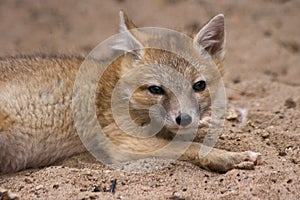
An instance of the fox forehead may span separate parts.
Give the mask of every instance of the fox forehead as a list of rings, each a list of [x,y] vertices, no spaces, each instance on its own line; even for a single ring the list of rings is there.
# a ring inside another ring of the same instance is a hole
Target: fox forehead
[[[151,49],[147,49],[144,56],[142,60],[140,60],[139,65],[151,66],[155,66],[157,67],[150,68],[149,79],[153,78],[154,79],[157,75],[157,78],[161,79],[162,78],[166,78],[171,76],[174,75],[174,71],[175,71],[181,74],[183,79],[184,78],[189,81],[193,82],[199,80],[200,78],[204,79],[203,78],[201,74],[201,70],[185,59],[174,53],[163,50]]]

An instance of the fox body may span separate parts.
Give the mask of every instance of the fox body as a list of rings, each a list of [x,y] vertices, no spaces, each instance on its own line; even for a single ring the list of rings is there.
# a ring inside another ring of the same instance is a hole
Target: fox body
[[[178,149],[186,147],[186,141],[177,141],[173,152],[165,151],[158,155],[150,154],[157,149],[163,148],[180,128],[186,128],[193,125],[198,128],[210,116],[210,108],[214,95],[206,88],[215,86],[219,79],[203,80],[203,74],[197,70],[185,59],[168,51],[156,49],[146,49],[134,51],[128,51],[128,43],[122,41],[114,48],[125,52],[122,56],[110,64],[98,83],[95,95],[95,105],[97,118],[106,135],[113,144],[129,152],[146,152],[137,157],[126,155],[121,156],[107,150],[109,156],[118,161],[125,161],[129,159],[143,158],[148,156],[171,157]],[[35,57],[2,58],[0,62],[0,173],[12,172],[27,168],[43,166],[51,164],[58,160],[86,151],[76,131],[72,107],[72,100],[74,96],[73,86],[80,66],[84,59],[80,57],[58,56],[33,56]],[[154,105],[161,105],[165,111],[160,117],[165,119],[164,127],[154,136],[142,138],[125,133],[114,120],[111,104],[114,87],[123,75],[133,68],[138,69],[140,73],[130,77],[126,83],[128,87],[139,80],[142,84],[129,97],[129,110],[131,118],[137,126],[144,126],[150,123],[150,107]],[[199,143],[192,142],[187,149],[178,159],[194,163],[203,168],[221,172],[225,172],[246,161],[254,165],[260,160],[260,154],[251,151],[241,152],[229,152],[213,148],[204,158],[199,157],[199,150],[204,147]],[[222,61],[224,56],[225,36],[224,19],[223,15],[217,15],[208,22],[194,37],[192,47],[197,51],[207,50],[222,75]],[[128,31],[128,36],[139,45],[139,34],[134,24],[121,11],[121,31]],[[169,79],[181,91],[179,95],[195,109],[182,112],[178,98],[163,84],[162,79]],[[167,68],[159,70],[155,67],[144,69],[145,65],[166,66],[181,74],[191,84],[191,88],[171,77]]]

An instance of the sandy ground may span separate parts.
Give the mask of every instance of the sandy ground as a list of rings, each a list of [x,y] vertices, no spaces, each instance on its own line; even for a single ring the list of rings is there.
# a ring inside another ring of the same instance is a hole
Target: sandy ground
[[[211,17],[220,12],[225,14],[227,25],[227,51],[225,65],[226,72],[224,80],[227,89],[228,105],[239,113],[240,109],[248,111],[247,123],[242,124],[240,118],[226,121],[224,133],[218,142],[217,146],[224,149],[236,151],[250,150],[260,152],[264,155],[264,163],[253,170],[232,170],[225,174],[218,174],[206,171],[186,162],[175,161],[160,170],[137,174],[129,173],[102,165],[87,154],[79,155],[52,166],[39,169],[31,169],[12,174],[0,176],[0,186],[18,194],[23,199],[191,199],[300,199],[300,51],[300,19],[300,0],[223,1],[189,0],[173,0],[133,1],[125,0],[103,1],[94,0],[86,1],[61,1],[57,0],[45,1],[0,0],[0,56],[9,56],[23,54],[59,54],[86,55],[94,46],[118,31],[118,10],[122,8],[139,26],[157,26],[180,30],[197,30]],[[116,180],[115,194],[110,193],[111,181]]]

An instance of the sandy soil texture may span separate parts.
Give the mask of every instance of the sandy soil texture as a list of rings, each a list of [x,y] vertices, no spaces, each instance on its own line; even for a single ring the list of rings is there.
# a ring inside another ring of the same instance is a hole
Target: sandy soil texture
[[[102,165],[87,154],[78,155],[55,165],[39,169],[31,169],[12,174],[0,176],[0,186],[18,194],[23,199],[170,199],[174,200],[187,199],[300,199],[300,46],[300,0],[225,1],[209,0],[165,0],[139,1],[123,0],[101,1],[60,0],[44,1],[0,0],[0,56],[8,56],[39,53],[50,54],[85,55],[99,43],[118,31],[118,11],[123,8],[138,26],[158,26],[178,30],[197,31],[210,18],[218,13],[224,13],[226,18],[227,34],[227,49],[224,80],[228,99],[228,106],[232,112],[231,119],[226,120],[225,129],[217,144],[219,148],[236,151],[252,150],[262,153],[264,157],[264,163],[253,170],[232,170],[225,174],[218,174],[206,171],[186,162],[175,161],[160,170],[137,174],[129,173]],[[116,179],[115,194],[110,193],[112,182]],[[242,120],[240,115],[241,111],[247,113]]]

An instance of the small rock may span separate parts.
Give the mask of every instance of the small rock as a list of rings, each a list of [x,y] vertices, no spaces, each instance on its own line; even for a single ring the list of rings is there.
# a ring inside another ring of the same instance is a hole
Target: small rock
[[[284,149],[287,151],[289,151],[293,150],[293,146],[288,146]]]
[[[149,183],[149,186],[152,187],[156,187],[157,185],[157,183],[153,181]]]
[[[253,121],[249,120],[247,121],[247,125],[255,129],[257,128]]]
[[[179,192],[175,192],[174,195],[175,198],[172,200],[185,200],[185,198],[181,198],[182,194]]]
[[[241,78],[240,77],[236,77],[233,79],[233,83],[236,84],[240,83],[241,82]]]
[[[149,191],[150,189],[150,188],[146,186],[142,186],[141,189],[144,191]]]
[[[29,178],[25,178],[24,181],[25,183],[29,184],[33,183],[33,180]]]
[[[43,185],[39,185],[38,186],[37,185],[35,189],[37,190],[40,190],[44,188],[44,186]]]
[[[269,138],[270,134],[268,131],[262,131],[261,133],[261,137],[264,139]]]
[[[20,191],[26,186],[21,185],[20,187],[19,185],[18,191]]]
[[[286,156],[288,154],[284,151],[280,151],[279,154],[279,156]]]
[[[82,175],[88,176],[92,176],[92,172],[90,170],[86,170],[82,172]]]
[[[295,108],[296,107],[296,103],[292,98],[288,98],[288,100],[287,98],[284,105],[289,109],[290,108]]]
[[[94,186],[92,190],[92,192],[100,192],[100,190],[98,186]]]
[[[219,193],[223,194],[227,192],[229,190],[227,189],[223,189],[219,191],[221,192]]]
[[[227,135],[225,134],[221,134],[219,137],[219,139],[224,140],[226,139]]]
[[[291,160],[293,164],[297,164],[300,163],[298,159],[296,158],[292,158]]]
[[[97,195],[90,195],[89,198],[90,200],[94,200],[99,199],[99,196]]]
[[[58,189],[59,187],[59,185],[58,184],[54,184],[53,187],[53,189]]]
[[[282,114],[280,111],[276,111],[275,114],[279,116],[279,119],[283,119],[285,117],[283,112]]]
[[[228,111],[228,115],[226,117],[227,120],[236,120],[238,117],[238,115],[235,109],[233,108],[229,108]]]
[[[31,176],[31,172],[29,172],[24,175],[26,176]]]

